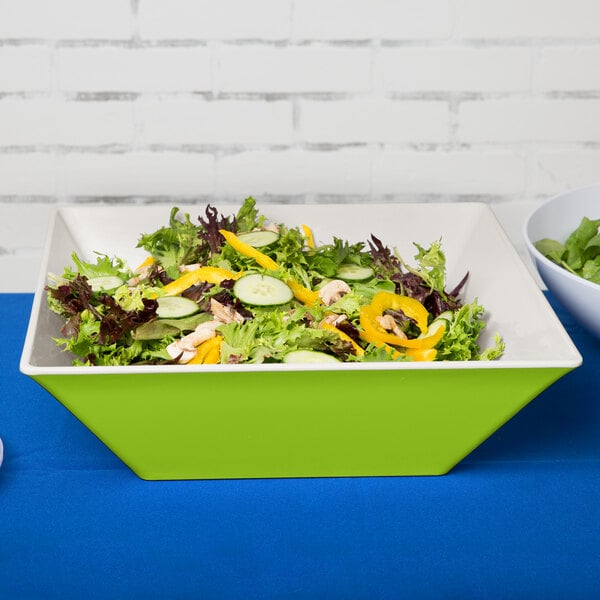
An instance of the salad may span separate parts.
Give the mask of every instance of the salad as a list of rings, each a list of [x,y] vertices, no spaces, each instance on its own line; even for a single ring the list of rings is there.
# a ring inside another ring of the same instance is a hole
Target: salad
[[[556,240],[545,238],[534,243],[535,248],[550,260],[572,273],[594,283],[600,284],[600,219],[592,220],[584,216],[579,225],[568,237],[564,244]]]
[[[484,309],[476,299],[466,304],[459,298],[469,273],[450,290],[446,290],[445,257],[439,240],[426,247],[416,244],[415,264],[411,266],[373,234],[366,243],[352,243],[336,237],[326,244],[316,244],[311,227],[271,223],[257,210],[254,198],[247,198],[234,216],[225,216],[209,205],[195,222],[173,206],[166,226],[140,236],[137,245],[149,254],[144,262],[132,269],[123,259],[98,253],[95,262],[86,262],[75,253],[62,274],[49,274],[46,289],[49,308],[65,319],[56,345],[74,355],[73,365],[121,366],[125,365],[360,362],[371,361],[493,360],[503,355],[504,343],[498,334],[491,348],[481,349],[477,339],[485,326]]]

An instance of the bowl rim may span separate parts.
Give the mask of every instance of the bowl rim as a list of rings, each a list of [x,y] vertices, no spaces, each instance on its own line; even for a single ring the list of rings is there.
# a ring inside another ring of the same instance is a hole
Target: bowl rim
[[[554,195],[546,199],[532,210],[526,218],[522,228],[522,233],[525,243],[530,254],[534,260],[539,262],[554,273],[560,276],[566,277],[568,281],[571,281],[578,285],[583,286],[591,290],[596,290],[600,293],[600,284],[592,282],[570,272],[549,259],[540,252],[535,246],[529,234],[529,228],[532,221],[537,214],[547,206],[566,196],[588,190],[597,189],[600,195],[600,182],[564,191]],[[543,278],[540,272],[540,277]]]
[[[185,375],[216,373],[229,375],[255,373],[326,372],[354,373],[364,371],[395,371],[400,372],[425,370],[434,371],[450,371],[502,369],[574,369],[582,364],[581,355],[577,359],[575,355],[569,360],[561,360],[453,361],[421,362],[383,362],[327,364],[306,364],[300,365],[277,363],[270,363],[235,365],[191,365],[184,369],[176,365],[100,366],[47,366],[41,367],[32,365],[25,360],[21,361],[20,370],[23,374],[34,378],[52,376],[135,375],[159,375],[172,374]]]
[[[549,307],[548,317],[554,320],[560,329],[560,333],[569,349],[570,357],[549,360],[536,358],[521,360],[461,361],[411,362],[324,363],[306,364],[272,363],[226,365],[187,365],[184,371],[181,365],[151,365],[97,366],[49,365],[41,366],[31,363],[31,358],[35,339],[34,334],[43,301],[43,291],[46,281],[48,250],[51,240],[51,235],[60,212],[71,208],[80,209],[82,205],[75,203],[63,203],[53,207],[47,229],[44,257],[41,267],[20,360],[19,369],[23,374],[33,377],[76,375],[142,375],[175,373],[180,374],[218,373],[225,374],[241,373],[288,372],[320,372],[401,371],[424,370],[437,371],[460,370],[511,369],[572,369],[582,365],[583,359],[578,349],[553,310]],[[498,226],[498,230],[508,247],[512,247],[516,258],[517,253],[488,203],[482,202],[470,202],[469,205],[476,205],[491,215]],[[461,202],[445,202],[444,205],[457,205]],[[141,208],[141,205],[130,205],[123,208]],[[537,284],[535,289],[542,293]],[[99,204],[99,209],[107,207]]]

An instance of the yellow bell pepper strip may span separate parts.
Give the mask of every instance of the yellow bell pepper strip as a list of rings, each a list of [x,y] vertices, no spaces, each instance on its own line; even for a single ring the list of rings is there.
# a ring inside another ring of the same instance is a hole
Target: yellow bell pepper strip
[[[407,348],[405,353],[407,357],[411,357],[415,361],[420,361],[418,362],[427,361],[434,361],[437,355],[437,350],[434,348],[421,349]]]
[[[219,231],[230,245],[241,254],[247,257],[252,258],[262,267],[269,270],[276,270],[280,267],[275,261],[260,251],[239,239],[233,232],[221,229]]]
[[[361,337],[367,341],[371,342],[378,341],[389,344],[393,346],[399,346],[405,348],[424,349],[433,348],[441,339],[445,330],[443,325],[439,326],[431,335],[422,335],[417,338],[411,339],[406,339],[388,332],[378,323],[377,318],[382,314],[377,307],[372,304],[361,307],[359,321],[362,328]],[[425,332],[428,330],[425,325]]]
[[[335,333],[343,340],[350,343],[354,349],[354,353],[356,356],[360,356],[364,355],[364,351],[352,338],[342,331],[330,323],[322,322],[320,325],[321,328]]]
[[[185,364],[215,364],[218,362],[220,355],[220,349],[222,341],[222,337],[218,335],[207,340],[199,345],[196,352],[196,355],[189,361]]]
[[[417,299],[389,292],[383,291],[375,294],[371,302],[371,306],[377,315],[383,315],[384,311],[389,309],[402,311],[406,316],[414,320],[422,333],[426,331],[429,314],[423,305]]]
[[[313,249],[315,248],[315,245],[313,233],[310,227],[304,224],[303,223],[302,228],[303,232],[306,239],[306,241],[308,248]]]
[[[405,355],[404,353],[399,351],[391,346],[381,341],[368,333],[363,331],[361,334],[362,339],[370,343],[373,343],[377,348],[382,348],[395,359]]]
[[[252,258],[261,266],[268,270],[278,270],[280,267],[273,259],[241,240],[232,232],[225,230],[219,230],[228,243],[241,254],[247,257]],[[305,305],[312,306],[318,299],[318,292],[315,292],[303,286],[292,278],[284,281],[290,288],[296,298]]]
[[[146,267],[153,265],[155,262],[155,260],[153,256],[148,256],[134,271],[135,273],[139,272]]]
[[[434,361],[437,355],[437,350],[434,348],[420,349],[410,348],[406,348],[405,352],[401,352],[395,348],[371,336],[365,332],[361,332],[361,336],[366,341],[371,342],[376,346],[382,348],[395,359],[403,356],[410,357],[415,361]]]
[[[310,307],[314,305],[319,299],[318,292],[309,289],[303,286],[299,283],[292,279],[288,279],[290,280],[286,280],[286,284],[290,287],[295,298],[304,304]]]
[[[223,268],[205,266],[186,273],[177,279],[165,285],[162,289],[165,294],[171,296],[178,295],[190,287],[200,282],[205,282],[217,284],[226,279],[236,279],[240,277],[242,273],[235,273]]]
[[[218,364],[220,360],[220,342],[221,338],[219,336],[219,344],[211,348],[207,353],[204,360],[203,364]]]

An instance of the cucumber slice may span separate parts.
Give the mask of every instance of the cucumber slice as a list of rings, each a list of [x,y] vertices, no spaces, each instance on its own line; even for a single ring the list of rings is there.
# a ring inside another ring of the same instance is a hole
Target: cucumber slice
[[[438,317],[432,321],[428,328],[426,333],[420,334],[417,339],[421,339],[426,338],[432,336],[443,326],[447,332],[449,327],[449,322],[444,318]]]
[[[453,322],[454,318],[454,314],[450,309],[441,313],[433,320],[429,326],[426,334],[422,334],[418,337],[423,337],[431,335],[436,332],[439,327],[443,324],[448,331]]]
[[[369,267],[363,267],[353,264],[341,264],[337,271],[337,277],[346,281],[364,281],[373,277],[374,273],[373,269]]]
[[[157,315],[160,318],[166,318],[170,319],[186,317],[200,311],[199,306],[192,300],[188,298],[177,296],[164,296],[157,299],[158,304]]]
[[[257,248],[267,246],[273,243],[279,239],[279,234],[273,231],[267,230],[261,230],[257,231],[252,231],[238,234],[238,239],[251,246]]]
[[[88,283],[94,292],[106,291],[110,291],[116,289],[121,286],[125,283],[122,279],[116,276],[101,276],[99,277],[89,278]]]
[[[452,323],[454,320],[454,315],[453,311],[449,310],[446,310],[438,315],[435,319],[434,322],[438,320],[444,320],[448,323]]]
[[[291,301],[293,297],[293,292],[284,282],[272,276],[259,274],[249,274],[238,279],[234,285],[233,290],[236,297],[242,302],[250,305],[261,306],[272,306],[285,304]]]
[[[294,364],[330,363],[339,363],[340,361],[333,356],[319,351],[303,350],[291,351],[283,357],[283,363]]]

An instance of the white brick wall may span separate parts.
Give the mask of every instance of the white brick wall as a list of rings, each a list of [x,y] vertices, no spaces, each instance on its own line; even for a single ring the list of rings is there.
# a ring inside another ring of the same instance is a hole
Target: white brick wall
[[[306,100],[299,103],[299,120],[298,133],[304,141],[322,143],[342,143],[367,142],[380,143],[409,142],[418,143],[422,142],[441,143],[447,142],[449,137],[449,111],[447,102],[424,100],[409,100],[401,102],[390,100],[368,99],[354,99],[337,101]]]
[[[135,109],[141,132],[140,137],[142,142],[148,144],[193,144],[197,145],[216,144],[238,145],[243,144],[291,144],[294,138],[293,119],[293,108],[291,102],[280,100],[268,102],[260,100],[225,100],[215,101],[202,98],[174,98],[168,99],[141,100],[135,103]]]
[[[115,202],[239,200],[250,193],[270,201],[343,202],[480,200],[491,203],[521,252],[520,224],[534,205],[550,194],[600,180],[600,1],[594,0],[257,0],[0,0],[0,282],[0,291],[33,289],[49,211],[55,203]],[[33,225],[17,229],[8,224],[23,221]],[[18,268],[18,277],[2,276]]]
[[[15,152],[12,148],[0,153],[0,180],[3,195],[10,201],[0,204],[4,221],[5,211],[12,208],[15,203],[19,205],[28,201],[29,196],[39,196],[45,198],[58,198],[57,180],[59,176],[58,172],[60,157],[55,153],[36,150],[25,152]],[[11,248],[2,238],[0,247],[10,252]],[[42,245],[43,240],[38,239],[37,244],[38,248]],[[25,228],[23,234],[28,235]]]
[[[370,191],[370,174],[369,153],[367,149],[350,148],[328,151],[295,150],[273,151],[259,150],[224,156],[219,162],[217,169],[217,188],[219,193],[243,198],[250,189],[255,196],[268,195],[313,195],[326,194],[367,196]]]
[[[456,34],[463,38],[490,39],[514,39],[533,40],[550,38],[557,39],[572,39],[597,38],[599,33],[598,26],[600,19],[600,4],[595,0],[458,0],[456,19]]]
[[[523,156],[515,152],[486,150],[420,151],[394,150],[384,149],[375,157],[373,170],[374,194],[396,195],[400,189],[404,194],[419,195],[435,194],[442,196],[446,195],[505,196],[518,195],[525,185],[526,173],[526,162]]]
[[[130,3],[120,0],[0,0],[0,37],[15,40],[32,38],[55,39],[74,39],[87,40],[92,39],[115,40],[124,40],[130,38],[133,18],[131,12]]]
[[[367,48],[353,48],[339,47],[322,44],[279,47],[275,45],[257,44],[240,45],[224,44],[216,53],[216,90],[224,92],[281,93],[322,93],[335,92],[348,94],[369,92],[371,84],[371,51]]]
[[[104,47],[60,47],[56,54],[56,73],[59,91],[66,92],[187,92],[209,91],[211,87],[211,53],[204,47],[146,47],[142,48]]]
[[[0,128],[2,143],[11,146],[67,144],[77,146],[116,144],[132,144],[134,129],[132,114],[132,104],[128,102],[78,102],[59,100],[50,98],[21,100],[12,98],[0,102]]]
[[[142,39],[163,40],[178,40],[182,39],[199,40],[247,40],[251,39],[272,40],[286,40],[290,35],[291,2],[278,0],[254,0],[247,2],[236,0],[170,0],[143,0],[140,4],[138,16],[139,33]]]
[[[30,45],[28,46],[0,46],[0,93],[6,92],[23,93],[38,91],[51,91],[53,78],[51,58],[51,49],[44,45]]]
[[[467,142],[588,142],[600,141],[600,100],[596,99],[510,99],[466,101],[461,104],[458,115],[458,139]]]
[[[381,48],[376,57],[376,72],[381,81],[380,85],[382,90],[413,93],[417,90],[422,93],[429,92],[526,92],[530,89],[532,73],[532,50],[527,47],[475,47],[434,43],[429,45],[390,47]]]
[[[444,0],[383,0],[301,0],[294,3],[293,24],[293,37],[302,40],[382,40],[447,39],[451,34],[453,19],[450,0]]]
[[[600,89],[600,47],[596,44],[576,46],[559,46],[540,48],[537,52],[536,68],[533,73],[533,90],[540,92],[562,91],[566,92],[587,91],[593,92]]]
[[[193,196],[211,193],[213,189],[214,158],[209,154],[174,152],[170,151],[158,152],[145,152],[109,153],[90,153],[70,152],[62,157],[62,164],[59,168],[59,191],[67,197],[88,195],[113,197],[141,195],[176,196]]]

